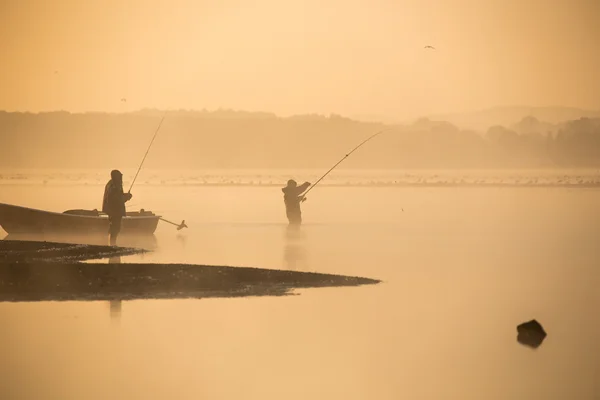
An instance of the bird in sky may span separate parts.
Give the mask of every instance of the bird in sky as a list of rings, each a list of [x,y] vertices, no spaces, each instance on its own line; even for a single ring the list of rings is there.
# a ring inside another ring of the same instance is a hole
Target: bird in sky
[[[125,102],[128,100],[125,98],[121,98],[121,102]]]
[[[430,49],[435,50],[435,47],[428,45],[423,48],[427,49]]]

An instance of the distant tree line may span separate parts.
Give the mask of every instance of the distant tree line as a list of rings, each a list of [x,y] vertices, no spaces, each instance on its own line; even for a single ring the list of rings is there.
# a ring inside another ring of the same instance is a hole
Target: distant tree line
[[[369,143],[347,160],[342,167],[351,168],[405,169],[414,168],[512,168],[567,167],[600,167],[600,119],[583,118],[559,124],[549,124],[528,116],[511,126],[492,126],[484,132],[463,130],[447,122],[422,119],[410,125],[387,126],[382,124],[356,121],[336,115],[327,116],[309,115],[280,118],[272,114],[220,110],[215,112],[201,111],[178,111],[169,113],[146,162],[149,168],[192,168],[197,169],[220,168],[326,168],[367,136],[381,129],[394,128]],[[127,114],[53,112],[36,114],[0,112],[0,168],[134,168],[140,161],[162,115],[158,110],[146,110]]]

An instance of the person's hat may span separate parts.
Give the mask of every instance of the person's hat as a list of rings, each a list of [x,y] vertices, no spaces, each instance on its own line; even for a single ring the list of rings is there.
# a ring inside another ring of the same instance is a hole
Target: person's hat
[[[122,177],[123,175],[120,171],[115,169],[111,171],[111,178],[113,179],[117,179]]]

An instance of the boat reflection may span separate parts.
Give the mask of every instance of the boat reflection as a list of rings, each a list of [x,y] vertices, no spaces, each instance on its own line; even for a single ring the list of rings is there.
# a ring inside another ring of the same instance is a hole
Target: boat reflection
[[[34,241],[42,241],[62,243],[97,245],[109,245],[108,235],[88,234],[78,235],[54,233],[47,233],[43,234],[8,234],[3,240]],[[139,248],[147,250],[155,250],[157,247],[157,240],[155,235],[119,234],[117,241],[117,245],[121,247],[126,247]]]

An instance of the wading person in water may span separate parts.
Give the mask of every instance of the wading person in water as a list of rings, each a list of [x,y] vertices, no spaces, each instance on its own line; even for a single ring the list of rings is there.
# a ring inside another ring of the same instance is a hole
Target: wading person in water
[[[109,223],[110,246],[116,246],[116,239],[120,231],[122,218],[126,215],[125,203],[131,199],[132,195],[130,193],[124,194],[122,184],[122,173],[117,170],[111,171],[111,179],[105,187],[102,209],[102,211],[108,215]]]
[[[306,200],[302,195],[311,185],[308,181],[299,186],[297,184],[294,180],[289,180],[286,187],[282,188],[282,192],[284,193],[284,201],[286,209],[286,214],[290,225],[300,225],[302,221],[300,203]]]

